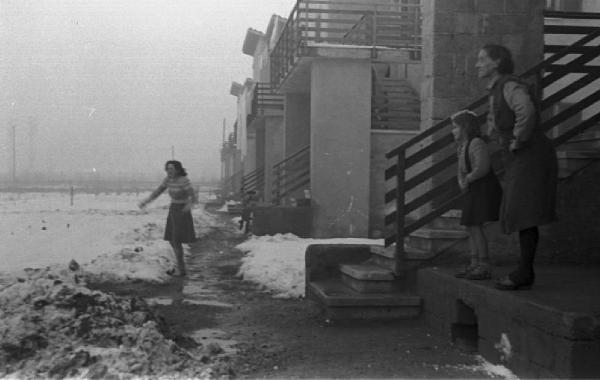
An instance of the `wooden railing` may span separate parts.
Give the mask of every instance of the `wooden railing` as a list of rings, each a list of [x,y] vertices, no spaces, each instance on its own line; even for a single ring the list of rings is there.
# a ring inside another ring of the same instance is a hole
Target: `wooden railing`
[[[292,195],[297,190],[310,188],[310,145],[306,147],[287,157],[282,161],[273,166],[273,173],[274,177],[273,184],[273,202],[279,206],[285,198]]]
[[[276,94],[270,83],[258,82],[254,84],[254,88],[251,105],[251,110],[248,121],[251,122],[258,116],[273,115],[279,115],[283,113],[284,107],[284,96]]]
[[[395,187],[385,194],[385,203],[395,202],[394,211],[386,215],[385,222],[387,229],[385,241],[386,247],[395,244],[396,260],[404,260],[404,237],[423,227],[448,211],[457,207],[461,197],[456,181],[454,168],[457,161],[451,133],[451,122],[449,117],[439,123],[386,154],[387,159],[395,160],[395,164],[388,168],[385,173],[386,180],[394,180]],[[560,26],[549,25],[545,27],[545,34],[565,34],[582,35],[582,37],[570,46],[548,47],[547,53],[555,53],[542,62],[523,73],[522,78],[536,80],[540,90],[545,89],[543,98],[540,103],[542,114],[542,128],[550,134],[556,147],[600,122],[600,87],[597,81],[600,77],[600,67],[596,62],[589,64],[600,56],[600,27]],[[480,122],[484,123],[486,116],[487,95],[465,107],[478,113]],[[581,117],[582,121],[569,128],[565,128],[564,122],[573,117]],[[579,100],[567,107],[566,98],[576,96]],[[497,163],[500,151],[493,154],[493,160]],[[563,106],[561,110],[553,106],[559,103]],[[567,57],[578,57],[565,63]],[[568,75],[571,76],[562,82],[558,81]]]
[[[271,61],[271,83],[274,88],[278,88],[297,62],[298,58],[306,55],[306,47],[313,43],[353,45],[406,49],[414,53],[415,60],[420,57],[421,43],[421,23],[420,4],[409,3],[405,0],[399,5],[393,5],[374,2],[346,2],[331,0],[298,0],[291,12],[286,24],[275,46],[270,55]]]
[[[244,176],[241,181],[241,193],[244,194],[250,191],[254,191],[262,193],[264,192],[264,188],[265,172],[264,167],[261,167]]]

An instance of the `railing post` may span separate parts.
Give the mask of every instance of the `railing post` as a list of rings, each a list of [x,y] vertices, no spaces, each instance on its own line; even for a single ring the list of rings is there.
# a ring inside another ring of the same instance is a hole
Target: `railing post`
[[[405,216],[405,180],[406,158],[406,151],[402,150],[397,157],[396,188],[396,228],[395,271],[397,275],[403,270],[404,266],[405,253],[404,248],[404,238]]]
[[[280,166],[276,166],[274,171],[275,177],[275,194],[274,201],[275,199],[275,204],[278,205],[280,204],[280,200],[281,182],[281,173]]]

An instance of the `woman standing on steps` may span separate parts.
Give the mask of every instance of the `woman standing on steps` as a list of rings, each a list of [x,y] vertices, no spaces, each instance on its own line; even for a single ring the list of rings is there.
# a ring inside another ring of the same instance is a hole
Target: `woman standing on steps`
[[[451,117],[453,127],[452,132],[457,143],[458,167],[457,177],[461,190],[465,193],[460,224],[465,225],[469,234],[469,240],[471,252],[471,261],[464,271],[457,273],[456,277],[474,280],[486,280],[491,278],[491,266],[488,249],[488,245],[483,226],[484,222],[495,221],[499,220],[499,210],[502,197],[502,190],[499,182],[491,166],[489,148],[481,137],[481,132],[476,113],[464,109]]]
[[[187,176],[187,172],[179,161],[172,160],[166,162],[165,169],[167,176],[155,191],[151,193],[149,197],[143,200],[139,203],[139,207],[143,208],[166,190],[167,190],[171,198],[171,202],[167,219],[164,236],[164,240],[169,241],[173,249],[178,266],[168,273],[178,276],[184,276],[186,273],[182,243],[191,243],[196,241],[192,216],[191,211],[193,204],[197,202],[196,195],[190,181]]]
[[[536,95],[525,82],[513,75],[514,67],[511,52],[504,46],[489,44],[480,49],[476,66],[479,78],[488,80],[489,99],[488,128],[490,138],[497,141],[502,149],[505,170],[503,199],[500,211],[501,227],[505,233],[519,232],[520,252],[520,261],[517,269],[496,282],[496,288],[504,290],[515,290],[521,288],[529,288],[535,280],[534,263],[539,237],[538,226],[555,221],[555,205],[558,168],[555,150],[541,127],[539,111],[536,106]]]

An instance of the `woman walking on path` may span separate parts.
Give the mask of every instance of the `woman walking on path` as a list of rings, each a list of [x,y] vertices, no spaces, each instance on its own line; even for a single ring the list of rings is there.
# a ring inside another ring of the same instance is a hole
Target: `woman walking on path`
[[[535,105],[535,96],[521,79],[512,75],[514,68],[511,52],[503,46],[490,44],[480,50],[476,66],[479,78],[488,80],[489,99],[488,128],[489,137],[498,142],[502,148],[505,170],[503,199],[500,211],[501,227],[505,233],[519,232],[520,252],[520,261],[516,270],[496,282],[496,287],[503,290],[515,290],[521,288],[529,288],[535,281],[534,263],[539,237],[538,227],[556,220],[555,206],[557,179],[557,160],[555,150],[541,128],[539,112]]]
[[[164,240],[169,241],[173,249],[177,263],[177,268],[174,268],[171,273],[176,276],[184,276],[186,273],[182,243],[191,243],[196,241],[192,216],[191,211],[193,204],[197,202],[196,195],[190,181],[187,176],[187,172],[179,161],[172,160],[166,162],[165,169],[167,176],[155,191],[151,193],[149,197],[143,200],[139,203],[139,207],[143,208],[155,199],[167,189],[171,198],[171,202],[167,219],[164,236]]]
[[[480,126],[477,119],[477,115],[470,111],[465,110],[454,114],[451,118],[453,126],[452,132],[458,145],[457,153],[458,157],[458,172],[457,176],[460,188],[465,193],[460,224],[465,225],[468,231],[471,251],[471,261],[464,271],[457,273],[456,277],[474,280],[486,280],[491,278],[491,265],[489,257],[488,244],[482,223],[499,220],[499,210],[502,197],[502,190],[499,182],[491,166],[489,148],[481,137]]]

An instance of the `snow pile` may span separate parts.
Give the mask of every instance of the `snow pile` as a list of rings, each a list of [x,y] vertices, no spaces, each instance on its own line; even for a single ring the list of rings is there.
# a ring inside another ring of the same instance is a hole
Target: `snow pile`
[[[210,377],[210,370],[206,364],[210,360],[203,356],[202,361],[170,340],[175,337],[161,319],[156,316],[142,299],[119,297],[88,289],[80,282],[78,271],[58,270],[29,270],[22,279],[0,289],[0,373],[0,377],[32,378],[49,377],[82,377],[86,378],[131,377]]]
[[[486,359],[479,355],[478,354],[475,358],[478,363],[477,365],[467,365],[449,366],[456,368],[464,370],[469,370],[476,373],[484,373],[488,376],[494,378],[501,378],[507,380],[518,380],[519,378],[509,369],[502,365],[495,365],[487,361]]]
[[[304,296],[305,284],[305,252],[307,247],[312,244],[360,244],[379,245],[383,244],[382,240],[350,238],[320,239],[303,239],[289,233],[270,236],[255,236],[235,247],[247,254],[242,259],[242,264],[238,275],[245,279],[259,284],[266,289],[274,293],[275,297],[284,298],[296,298]]]

